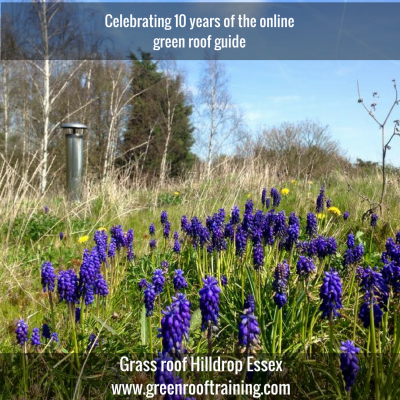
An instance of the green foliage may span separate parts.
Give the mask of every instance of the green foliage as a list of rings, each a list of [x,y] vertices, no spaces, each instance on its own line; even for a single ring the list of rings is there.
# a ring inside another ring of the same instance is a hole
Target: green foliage
[[[255,374],[255,382],[291,380],[294,399],[346,399],[339,364],[340,341],[355,338],[360,349],[360,372],[350,398],[374,399],[375,372],[368,378],[370,359],[370,331],[364,328],[357,317],[355,298],[361,306],[364,297],[358,290],[354,265],[347,269],[342,264],[348,233],[354,233],[357,244],[361,242],[366,250],[362,265],[382,266],[380,258],[389,228],[392,236],[397,222],[379,220],[377,229],[372,230],[367,222],[361,219],[362,212],[358,199],[336,180],[330,180],[326,190],[334,205],[350,211],[349,221],[329,214],[319,224],[320,234],[334,236],[338,243],[338,254],[323,261],[316,259],[317,273],[305,284],[295,273],[298,253],[266,246],[264,268],[256,274],[252,265],[252,243],[248,246],[242,258],[235,257],[231,242],[221,255],[199,248],[195,249],[180,231],[183,252],[178,256],[172,253],[173,239],[164,241],[159,220],[160,211],[167,209],[172,231],[179,230],[181,214],[196,215],[204,221],[206,216],[224,207],[228,213],[234,203],[243,211],[249,194],[253,195],[255,209],[260,208],[259,187],[241,187],[236,191],[234,185],[225,186],[222,177],[216,183],[210,182],[199,186],[199,193],[207,193],[203,198],[192,188],[176,188],[185,194],[183,204],[181,195],[165,192],[159,193],[157,207],[152,202],[153,191],[139,193],[152,206],[135,212],[116,215],[117,206],[105,198],[93,200],[81,216],[34,214],[32,223],[25,212],[16,223],[25,241],[32,241],[23,232],[23,226],[40,225],[34,232],[41,232],[34,246],[16,247],[7,257],[7,266],[15,264],[11,279],[9,269],[2,270],[3,287],[0,293],[0,350],[5,353],[15,352],[15,357],[0,363],[0,398],[22,397],[24,391],[20,348],[14,345],[15,319],[29,317],[29,330],[51,321],[49,299],[42,291],[40,283],[40,264],[46,260],[52,261],[57,271],[68,268],[79,271],[83,249],[94,246],[93,240],[79,245],[77,232],[92,232],[97,226],[105,226],[109,232],[112,225],[121,223],[125,229],[135,228],[134,250],[137,256],[132,264],[126,260],[126,253],[123,249],[113,263],[101,269],[109,281],[110,293],[105,302],[84,307],[84,322],[76,326],[80,365],[85,362],[80,389],[81,398],[107,398],[110,394],[106,383],[133,382],[142,379],[149,383],[153,382],[152,376],[124,375],[118,368],[119,357],[126,355],[132,359],[143,359],[152,347],[155,354],[162,348],[158,334],[160,311],[168,306],[174,293],[172,282],[175,268],[183,269],[189,286],[185,291],[191,303],[191,328],[187,350],[207,355],[208,346],[206,333],[200,331],[201,317],[198,292],[202,285],[201,279],[206,273],[215,276],[226,273],[229,286],[222,288],[219,329],[213,332],[213,351],[234,360],[243,357],[237,342],[239,316],[243,313],[242,295],[253,294],[256,299],[256,314],[259,322],[261,342],[257,357],[271,358],[280,341],[287,371],[284,376]],[[76,365],[72,327],[66,303],[55,301],[56,326],[62,345],[53,349],[49,346],[41,355],[28,363],[28,398],[72,399],[79,371]],[[393,297],[381,329],[375,333],[383,356],[379,359],[381,400],[399,398],[398,365],[394,360],[396,326],[400,335],[400,325],[395,312],[398,308],[398,299]],[[320,319],[319,293],[324,271],[331,267],[339,271],[343,285],[343,301],[342,318],[333,320],[334,373],[330,367],[329,321]],[[308,240],[304,230],[307,212],[314,210],[319,184],[303,187],[301,183],[278,182],[273,186],[290,188],[290,194],[284,197],[279,209],[300,214],[302,227],[300,240]],[[160,298],[161,309],[157,300],[150,326],[143,304],[143,293],[137,286],[142,277],[151,282],[153,272],[164,259],[171,263],[166,275],[166,288]],[[278,261],[292,257],[287,303],[282,312],[282,335],[273,336],[278,330],[279,314],[273,300],[274,269]],[[157,250],[151,253],[148,246],[148,224],[154,221],[156,225]],[[87,358],[88,337],[92,333],[100,335],[99,344]],[[66,239],[61,242],[58,238],[59,230],[66,230]],[[39,395],[35,395],[37,376],[41,377]],[[223,382],[226,377],[218,375],[213,378]],[[29,343],[27,349],[37,356]],[[209,379],[204,372],[199,378]],[[395,205],[395,197],[389,197]],[[186,379],[195,381],[191,375]]]
[[[194,129],[190,121],[190,117],[192,113],[192,107],[187,104],[186,94],[183,89],[182,78],[179,74],[173,75],[167,77],[166,73],[158,69],[158,65],[151,58],[150,54],[141,51],[141,60],[137,59],[135,55],[131,53],[132,65],[132,93],[141,93],[141,95],[134,98],[132,102],[130,116],[127,128],[124,133],[123,148],[124,157],[119,161],[123,164],[139,162],[143,171],[151,177],[159,176],[161,161],[166,142],[167,132],[168,104],[173,108],[173,117],[171,134],[167,156],[167,163],[169,167],[169,172],[171,177],[179,176],[193,165],[195,157],[191,150],[194,141],[192,133]]]
[[[11,237],[21,239],[24,241],[30,242],[31,241],[35,242],[45,235],[53,233],[58,229],[59,223],[59,219],[55,216],[43,212],[41,213],[36,213],[30,216],[26,215],[21,215],[16,217],[11,233]],[[3,227],[3,232],[7,232],[7,227]]]
[[[168,205],[178,205],[182,203],[182,198],[179,192],[174,192],[176,193],[161,193],[158,197],[158,206],[161,207]]]

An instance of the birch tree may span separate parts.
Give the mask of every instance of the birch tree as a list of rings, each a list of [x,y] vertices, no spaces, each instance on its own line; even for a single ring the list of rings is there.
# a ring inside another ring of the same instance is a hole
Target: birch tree
[[[41,156],[40,163],[40,190],[42,194],[46,191],[48,184],[49,162],[49,145],[55,132],[59,128],[60,124],[91,103],[93,99],[90,100],[76,109],[67,113],[61,120],[52,123],[51,118],[52,112],[56,107],[57,103],[85,62],[84,60],[79,62],[65,61],[53,61],[53,52],[61,49],[51,49],[50,41],[57,35],[64,35],[65,41],[58,46],[66,46],[73,42],[72,38],[74,34],[66,21],[64,25],[60,27],[60,18],[57,17],[62,15],[61,2],[53,2],[51,3],[46,0],[40,0],[35,7],[37,17],[40,25],[41,35],[41,48],[36,49],[41,56],[41,61],[28,61],[31,66],[36,70],[37,74],[30,74],[31,79],[40,103],[41,113],[40,120],[42,127],[42,135],[40,152]],[[55,69],[64,70],[63,73],[55,73]],[[61,75],[64,77],[60,80],[56,78]]]
[[[215,156],[219,153],[223,146],[226,148],[235,142],[237,138],[236,133],[238,132],[243,120],[241,113],[232,101],[228,89],[228,81],[224,65],[216,58],[208,58],[204,62],[199,85],[196,105],[198,117],[198,131],[199,141],[205,150],[206,162],[206,171],[207,177],[211,177],[212,163]]]
[[[130,90],[134,76],[129,79],[125,78],[129,76],[126,64],[120,62],[116,64],[115,68],[109,68],[109,81],[111,84],[109,103],[109,108],[108,129],[103,164],[102,174],[103,180],[107,176],[112,166],[114,161],[117,157],[118,142],[122,133],[122,128],[121,124],[125,119],[128,107],[135,97],[140,95],[148,89],[132,94]]]
[[[2,63],[2,77],[3,87],[2,91],[3,97],[3,103],[4,125],[4,155],[7,160],[8,158],[8,154],[9,132],[10,121],[9,100],[9,73],[8,62],[4,61]]]
[[[164,77],[163,82],[165,98],[165,107],[161,106],[161,113],[163,121],[162,128],[165,137],[164,148],[161,161],[160,172],[160,186],[163,186],[165,182],[167,170],[167,158],[170,145],[175,114],[177,106],[182,102],[180,87],[181,77],[177,70],[175,61],[168,61],[163,62],[163,67]]]

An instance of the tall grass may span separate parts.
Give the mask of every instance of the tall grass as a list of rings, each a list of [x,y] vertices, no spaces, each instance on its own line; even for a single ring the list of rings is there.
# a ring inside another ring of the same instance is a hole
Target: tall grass
[[[0,185],[1,194],[0,277],[0,352],[16,353],[14,334],[16,320],[24,317],[33,328],[50,319],[50,304],[40,285],[40,266],[46,260],[52,261],[57,270],[72,268],[78,270],[84,248],[94,243],[78,243],[78,237],[92,234],[99,228],[122,224],[125,229],[134,228],[136,261],[132,264],[127,262],[123,253],[115,263],[116,271],[107,301],[85,311],[85,324],[74,327],[67,306],[57,305],[56,330],[62,339],[60,348],[52,349],[65,357],[57,361],[52,381],[43,380],[37,398],[45,398],[47,392],[61,399],[79,395],[96,379],[101,379],[109,373],[101,368],[101,360],[89,360],[91,352],[117,355],[128,354],[133,357],[150,349],[160,350],[160,339],[156,337],[160,314],[158,308],[150,326],[144,317],[142,294],[136,287],[141,278],[151,279],[152,272],[166,258],[170,263],[169,281],[175,268],[184,269],[189,286],[186,292],[192,303],[192,319],[191,340],[187,346],[193,351],[207,353],[207,338],[199,331],[198,291],[205,273],[218,277],[226,273],[229,284],[221,293],[220,329],[213,339],[213,350],[233,355],[237,349],[237,321],[242,310],[243,296],[250,292],[255,295],[261,332],[261,353],[306,354],[305,360],[298,364],[300,374],[289,374],[296,387],[297,398],[346,398],[337,359],[333,359],[333,369],[325,369],[325,354],[339,352],[340,340],[354,339],[362,350],[360,378],[352,394],[353,398],[372,398],[370,385],[381,390],[381,398],[398,398],[400,391],[397,377],[398,363],[393,355],[399,351],[400,336],[397,303],[393,300],[382,329],[373,332],[363,327],[357,317],[357,309],[362,298],[356,289],[353,275],[344,271],[342,265],[347,234],[353,232],[366,249],[372,234],[372,246],[363,259],[365,265],[379,265],[386,238],[395,234],[400,226],[400,186],[396,175],[390,178],[386,200],[389,212],[373,232],[362,217],[369,205],[357,193],[374,199],[380,192],[378,172],[349,178],[337,171],[319,181],[302,180],[279,176],[278,171],[257,159],[241,164],[225,161],[216,167],[211,177],[206,179],[201,169],[183,179],[170,181],[162,189],[156,185],[147,185],[127,174],[117,171],[102,181],[87,176],[82,203],[71,203],[66,200],[60,183],[52,185],[46,194],[40,195],[33,184],[37,170],[28,178],[4,162],[0,169],[3,173]],[[220,255],[208,255],[206,251],[193,248],[186,238],[181,256],[171,254],[172,241],[163,242],[159,218],[161,210],[167,210],[173,231],[179,230],[181,215],[196,216],[203,220],[222,207],[228,211],[237,204],[243,212],[245,201],[252,197],[256,209],[261,207],[259,196],[263,187],[289,188],[290,192],[283,200],[281,208],[288,214],[295,211],[304,226],[306,213],[314,210],[316,196],[322,183],[326,188],[327,195],[342,212],[350,211],[350,219],[345,223],[337,217],[327,217],[320,225],[320,233],[336,237],[339,244],[338,256],[319,263],[316,277],[306,285],[299,282],[293,271],[298,256],[266,247],[264,269],[257,275],[252,266],[252,248],[250,244],[241,259],[235,257],[233,244]],[[330,323],[320,320],[318,293],[323,273],[330,266],[340,269],[344,287],[343,318]],[[285,258],[292,259],[288,303],[284,311],[277,309],[272,300],[273,268]],[[150,222],[157,224],[158,250],[150,255],[148,229]],[[87,349],[87,339],[91,332],[106,340],[99,344],[100,349]],[[375,348],[388,356],[370,361]],[[163,292],[160,302],[162,308],[169,304],[170,296]],[[25,389],[31,397],[37,388],[31,380]],[[104,399],[106,389],[99,387],[92,394]],[[71,365],[72,351],[85,354]],[[315,379],[315,383],[306,383],[305,377]],[[58,239],[61,230],[66,236],[64,240]],[[63,379],[70,382],[63,387]],[[349,189],[348,182],[357,192]]]

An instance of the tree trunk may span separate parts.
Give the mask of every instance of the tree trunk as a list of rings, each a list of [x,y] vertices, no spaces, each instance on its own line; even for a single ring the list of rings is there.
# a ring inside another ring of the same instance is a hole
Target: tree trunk
[[[210,178],[211,172],[212,159],[212,155],[215,133],[215,92],[214,71],[212,71],[210,75],[211,100],[210,109],[211,124],[208,148],[207,167],[207,178]]]
[[[8,71],[7,64],[4,60],[3,65],[3,80],[4,102],[4,153],[6,161],[8,158],[8,149],[9,129],[9,97],[8,99],[9,90],[8,81],[9,83],[8,76]]]
[[[165,144],[161,163],[160,180],[160,187],[164,186],[165,181],[166,177],[166,173],[167,161],[166,163],[167,158],[168,150],[171,134],[171,125],[172,124],[168,123],[167,130],[167,135]],[[168,110],[168,114],[170,113]]]
[[[41,194],[44,194],[47,188],[48,162],[48,147],[49,143],[50,113],[50,61],[47,59],[45,59],[44,64],[44,86],[43,109],[43,131],[42,148],[41,185]]]

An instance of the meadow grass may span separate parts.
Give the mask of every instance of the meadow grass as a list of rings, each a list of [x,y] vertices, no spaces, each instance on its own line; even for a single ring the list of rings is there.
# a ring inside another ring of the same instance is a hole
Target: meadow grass
[[[117,256],[108,276],[109,296],[85,308],[83,324],[73,325],[67,305],[54,299],[54,329],[60,337],[60,346],[42,345],[38,350],[27,344],[24,350],[35,355],[56,353],[55,369],[40,369],[27,377],[22,374],[29,366],[21,367],[21,360],[16,358],[3,363],[2,398],[99,398],[111,398],[107,375],[116,380],[114,358],[124,354],[136,359],[141,354],[156,353],[161,350],[161,342],[157,335],[161,317],[160,310],[170,304],[173,294],[172,279],[175,268],[184,270],[188,286],[185,292],[191,303],[192,321],[187,349],[194,353],[207,354],[210,344],[206,334],[200,330],[201,318],[198,293],[202,286],[201,278],[208,274],[218,278],[225,273],[229,284],[222,288],[220,299],[219,330],[212,334],[212,348],[215,353],[238,357],[238,320],[243,311],[243,299],[249,292],[254,295],[256,302],[255,312],[260,326],[260,344],[257,350],[260,358],[276,354],[286,357],[287,369],[284,375],[275,377],[276,381],[289,379],[295,389],[292,398],[366,398],[400,399],[398,354],[400,337],[399,300],[391,297],[381,327],[374,332],[364,327],[356,314],[364,298],[358,290],[354,269],[346,269],[343,264],[347,235],[353,232],[357,242],[364,245],[365,252],[361,265],[382,266],[381,257],[388,236],[394,237],[400,226],[400,190],[396,177],[391,177],[386,199],[387,211],[374,230],[370,227],[369,218],[362,219],[369,205],[353,191],[348,189],[347,178],[336,172],[319,182],[280,180],[273,171],[251,172],[242,171],[217,176],[210,180],[189,180],[172,184],[165,189],[132,186],[126,181],[109,180],[101,185],[89,182],[82,203],[70,203],[56,191],[41,198],[19,189],[20,195],[4,194],[2,202],[0,245],[2,255],[0,267],[0,352],[20,357],[21,347],[15,344],[16,321],[22,318],[29,323],[30,330],[51,322],[51,310],[48,293],[44,293],[41,284],[41,266],[46,261],[52,262],[56,271],[73,268],[78,274],[84,249],[94,246],[93,235],[98,228],[105,227],[109,233],[112,226],[121,224],[124,230],[134,229],[135,262],[128,262],[124,248]],[[337,255],[316,261],[317,273],[308,283],[302,282],[296,274],[297,251],[278,250],[276,246],[264,246],[264,266],[259,273],[254,270],[251,240],[242,257],[236,257],[234,245],[229,240],[225,252],[208,254],[205,249],[195,249],[180,228],[182,214],[190,219],[196,215],[205,224],[206,217],[224,208],[229,218],[231,207],[238,205],[242,216],[246,201],[253,199],[255,210],[262,208],[260,199],[262,187],[290,190],[276,211],[295,212],[301,221],[300,240],[305,240],[306,213],[315,211],[315,201],[321,186],[325,186],[326,195],[341,212],[350,211],[349,220],[328,213],[319,223],[319,233],[325,236],[335,236],[338,246]],[[330,267],[339,271],[343,286],[341,318],[330,321],[321,319],[319,292],[324,272]],[[155,304],[151,325],[146,317],[142,291],[137,287],[141,278],[151,281],[153,272],[165,259],[170,263],[165,290]],[[346,392],[339,366],[340,342],[352,339],[360,349],[360,372],[351,393]],[[287,295],[288,303],[280,310],[274,305],[274,268],[284,259],[289,260],[291,272]],[[377,197],[380,191],[378,174],[349,177],[351,186],[359,193],[371,198]],[[170,239],[163,239],[159,213],[167,211],[171,227]],[[151,252],[149,248],[149,226],[153,221],[156,227],[157,250]],[[177,229],[183,241],[181,255],[174,254],[172,234]],[[88,337],[93,333],[99,337],[99,345],[88,349]],[[149,381],[153,378],[136,375],[126,381]],[[79,244],[79,238],[88,235],[90,240]],[[297,354],[302,354],[301,360],[295,361]],[[66,234],[60,241],[59,232]],[[15,369],[4,369],[14,364]]]

